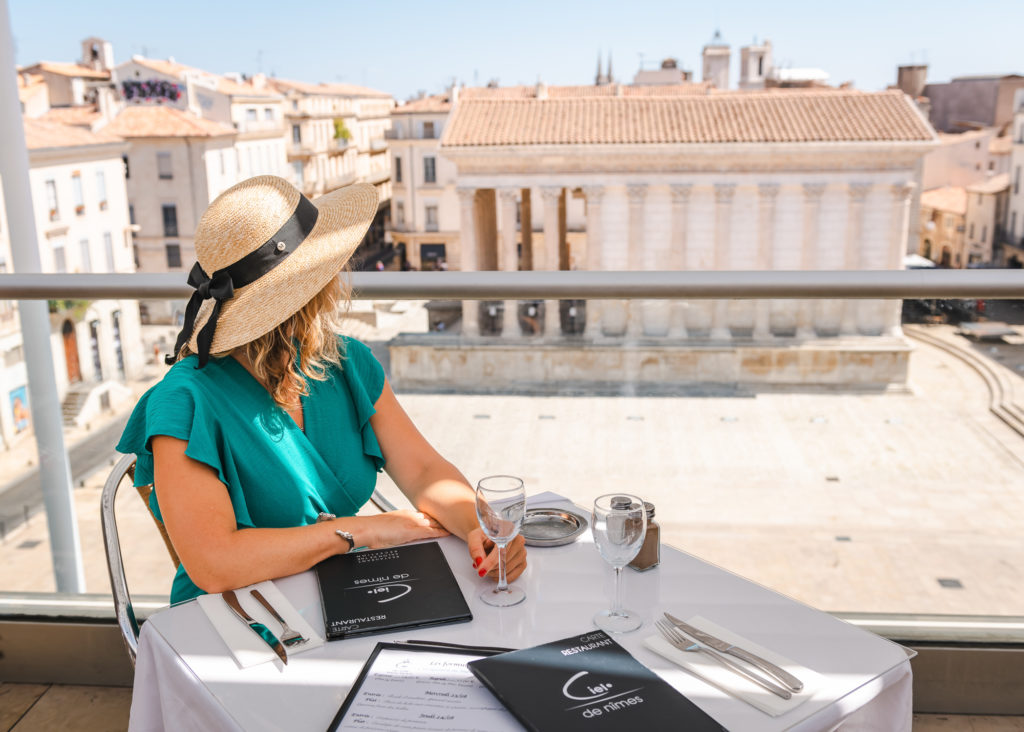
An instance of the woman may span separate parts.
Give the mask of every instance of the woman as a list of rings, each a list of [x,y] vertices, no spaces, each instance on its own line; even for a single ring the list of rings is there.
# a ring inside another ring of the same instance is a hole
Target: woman
[[[465,540],[474,567],[481,577],[497,573],[497,552],[477,524],[473,491],[459,471],[432,448],[399,405],[379,363],[363,343],[336,335],[335,312],[344,295],[337,277],[363,237],[378,208],[373,185],[356,184],[322,196],[313,204],[283,178],[260,175],[228,189],[209,205],[194,234],[197,260],[188,281],[194,288],[167,375],[141,398],[123,434],[117,450],[137,454],[136,484],[154,484],[152,509],[164,523],[181,562],[171,590],[172,603],[299,572],[330,556],[361,547],[378,548],[454,534]],[[355,517],[374,489],[377,471],[385,468],[416,509]],[[520,537],[507,551],[508,573],[511,580],[526,568],[525,550]]]

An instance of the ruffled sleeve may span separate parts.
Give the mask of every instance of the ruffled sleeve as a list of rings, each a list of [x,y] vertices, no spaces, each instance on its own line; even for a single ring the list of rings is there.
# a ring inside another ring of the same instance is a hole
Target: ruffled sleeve
[[[185,455],[214,469],[222,483],[229,485],[218,447],[221,442],[220,423],[204,400],[196,398],[196,386],[189,371],[194,371],[187,360],[175,365],[162,380],[143,395],[133,411],[116,448],[119,452],[136,455],[135,486],[154,484],[154,468],[151,441],[154,436],[165,435],[187,442]],[[159,512],[154,493],[151,497],[151,505],[159,518]]]
[[[385,381],[385,375],[383,367],[367,346],[358,340],[342,336],[340,341],[344,356],[342,374],[351,395],[359,426],[364,454],[372,459],[377,471],[383,470],[385,460],[375,434],[370,423],[370,419],[376,411],[374,406],[382,393]]]

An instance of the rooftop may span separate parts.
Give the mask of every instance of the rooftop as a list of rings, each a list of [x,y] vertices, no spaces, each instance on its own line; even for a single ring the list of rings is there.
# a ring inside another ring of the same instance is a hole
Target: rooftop
[[[183,80],[189,73],[212,78],[216,84],[217,91],[230,96],[245,96],[278,97],[278,93],[268,86],[258,87],[250,80],[241,83],[222,75],[216,74],[194,67],[179,63],[173,59],[153,59],[140,56],[133,56],[132,61],[157,72]]]
[[[549,99],[628,97],[671,97],[707,94],[712,85],[708,81],[667,85],[628,85],[620,84],[553,86],[543,85],[523,85],[504,87],[477,87],[462,89],[459,94],[460,100],[479,99],[536,99],[539,91]]]
[[[585,144],[745,143],[901,141],[922,142],[935,140],[933,130],[901,92],[832,92],[777,92],[769,94],[683,95],[676,98],[661,96],[554,98],[497,98],[464,96],[455,107],[441,144],[446,147],[508,145]]]
[[[921,206],[924,207],[965,216],[967,208],[967,190],[963,187],[946,186],[941,188],[933,189],[921,193]]]
[[[121,142],[121,138],[107,128],[95,132],[86,127],[65,123],[53,118],[49,114],[41,118],[23,118],[27,149],[32,150],[107,144]]]
[[[99,80],[109,80],[111,75],[109,71],[100,71],[75,63],[55,62],[43,61],[28,67],[26,67],[22,70],[36,73],[41,72],[47,72],[63,76],[83,78]]]
[[[220,123],[198,117],[188,112],[161,105],[133,105],[125,107],[104,130],[126,138],[208,137],[231,135],[236,133],[235,129]]]
[[[397,107],[392,110],[392,115],[399,114],[428,113],[433,112],[448,112],[451,108],[451,101],[448,94],[437,94],[409,101]]]
[[[393,98],[391,94],[381,91],[353,84],[335,83],[331,84],[323,83],[318,84],[273,78],[268,80],[268,84],[284,94],[292,91],[307,95],[317,95],[351,97],[357,98],[364,97],[387,99]]]
[[[993,176],[983,183],[974,184],[968,187],[967,191],[973,193],[984,193],[986,194],[999,193],[1005,190],[1009,187],[1010,177],[1008,173]]]

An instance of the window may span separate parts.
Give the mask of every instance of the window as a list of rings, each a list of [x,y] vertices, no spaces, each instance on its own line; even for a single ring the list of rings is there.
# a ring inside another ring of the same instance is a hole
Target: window
[[[220,173],[222,176],[226,174],[225,158],[225,154],[224,150],[219,151],[219,155]]]
[[[978,205],[981,205],[983,202],[983,194],[979,193],[978,196],[977,201]]]
[[[55,221],[59,220],[59,212],[55,180],[47,180],[45,183],[47,204],[49,212],[49,221]]]
[[[1009,233],[1011,237],[1016,237],[1016,220],[1017,212],[1012,210],[1010,217]]]
[[[80,269],[79,271],[87,273],[92,271],[90,244],[88,239],[82,239],[80,242]]]
[[[162,209],[164,236],[169,237],[178,237],[178,228],[176,210],[176,205],[172,204],[163,204]]]
[[[1015,170],[1013,191],[1015,195],[1019,193],[1020,188],[1021,172],[1021,166],[1018,165]]]
[[[115,266],[115,259],[112,236],[111,232],[104,232],[103,237],[106,262],[106,269],[108,272],[112,272],[116,271]]]
[[[294,161],[292,164],[296,184],[298,187],[302,187],[304,183],[303,164],[301,161]]]
[[[158,175],[159,179],[169,180],[173,178],[171,155],[169,152],[157,152],[157,161]]]
[[[969,229],[969,233],[968,235],[970,239],[974,238],[975,229],[974,227],[974,223],[972,222]]]
[[[181,268],[181,255],[180,244],[176,243],[167,243],[165,246],[167,266],[169,268]]]
[[[134,204],[129,203],[129,220],[131,225],[135,225],[136,223]]]
[[[424,184],[431,184],[436,183],[435,157],[431,156],[428,156],[423,158],[424,164]]]
[[[301,129],[300,125],[292,125],[292,142],[297,145],[301,143]]]
[[[433,121],[423,121],[423,139],[433,139],[435,136],[435,129]]]
[[[99,206],[100,210],[106,210],[108,206],[107,195],[104,171],[98,170],[96,173],[96,180],[97,194],[99,201]]]
[[[987,239],[987,225],[983,225],[981,237],[981,243],[985,243]]]
[[[126,179],[130,178],[129,159],[127,155],[122,156],[122,160],[124,168],[125,177]]]
[[[54,265],[54,272],[63,273],[67,271],[65,249],[65,242],[64,237],[55,237],[52,246]]]
[[[395,219],[396,225],[400,226],[404,226],[405,222],[404,203],[400,201],[395,203]]]
[[[257,121],[258,117],[257,110],[254,108],[246,108],[246,122],[253,122]]]
[[[757,70],[758,77],[764,77],[764,57],[759,55],[758,60],[758,72]]]
[[[79,216],[84,215],[85,212],[84,199],[81,177],[80,173],[76,171],[72,175],[72,183],[75,214]]]
[[[264,108],[264,120],[270,122],[274,120],[274,113],[272,108]]]
[[[438,207],[435,205],[427,205],[425,208],[425,212],[426,224],[425,229],[428,231],[438,231],[438,219],[437,221]]]
[[[394,159],[395,182],[402,183],[402,159],[396,156]]]
[[[140,269],[139,247],[134,243],[132,246],[134,263],[137,270]],[[140,311],[141,309],[141,303],[140,305]]]

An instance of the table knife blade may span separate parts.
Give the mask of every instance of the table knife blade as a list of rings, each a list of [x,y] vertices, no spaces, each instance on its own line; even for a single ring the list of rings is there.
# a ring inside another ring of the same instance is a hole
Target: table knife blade
[[[775,664],[749,651],[722,640],[683,621],[665,611],[664,616],[678,628],[700,642],[721,653],[727,653],[745,661],[765,672],[794,691],[798,692],[803,689],[803,682]]]
[[[261,640],[271,647],[284,664],[288,663],[287,655],[283,646],[276,636],[264,625],[253,619],[242,607],[233,591],[229,590],[221,594],[225,602],[239,620],[246,624]]]

